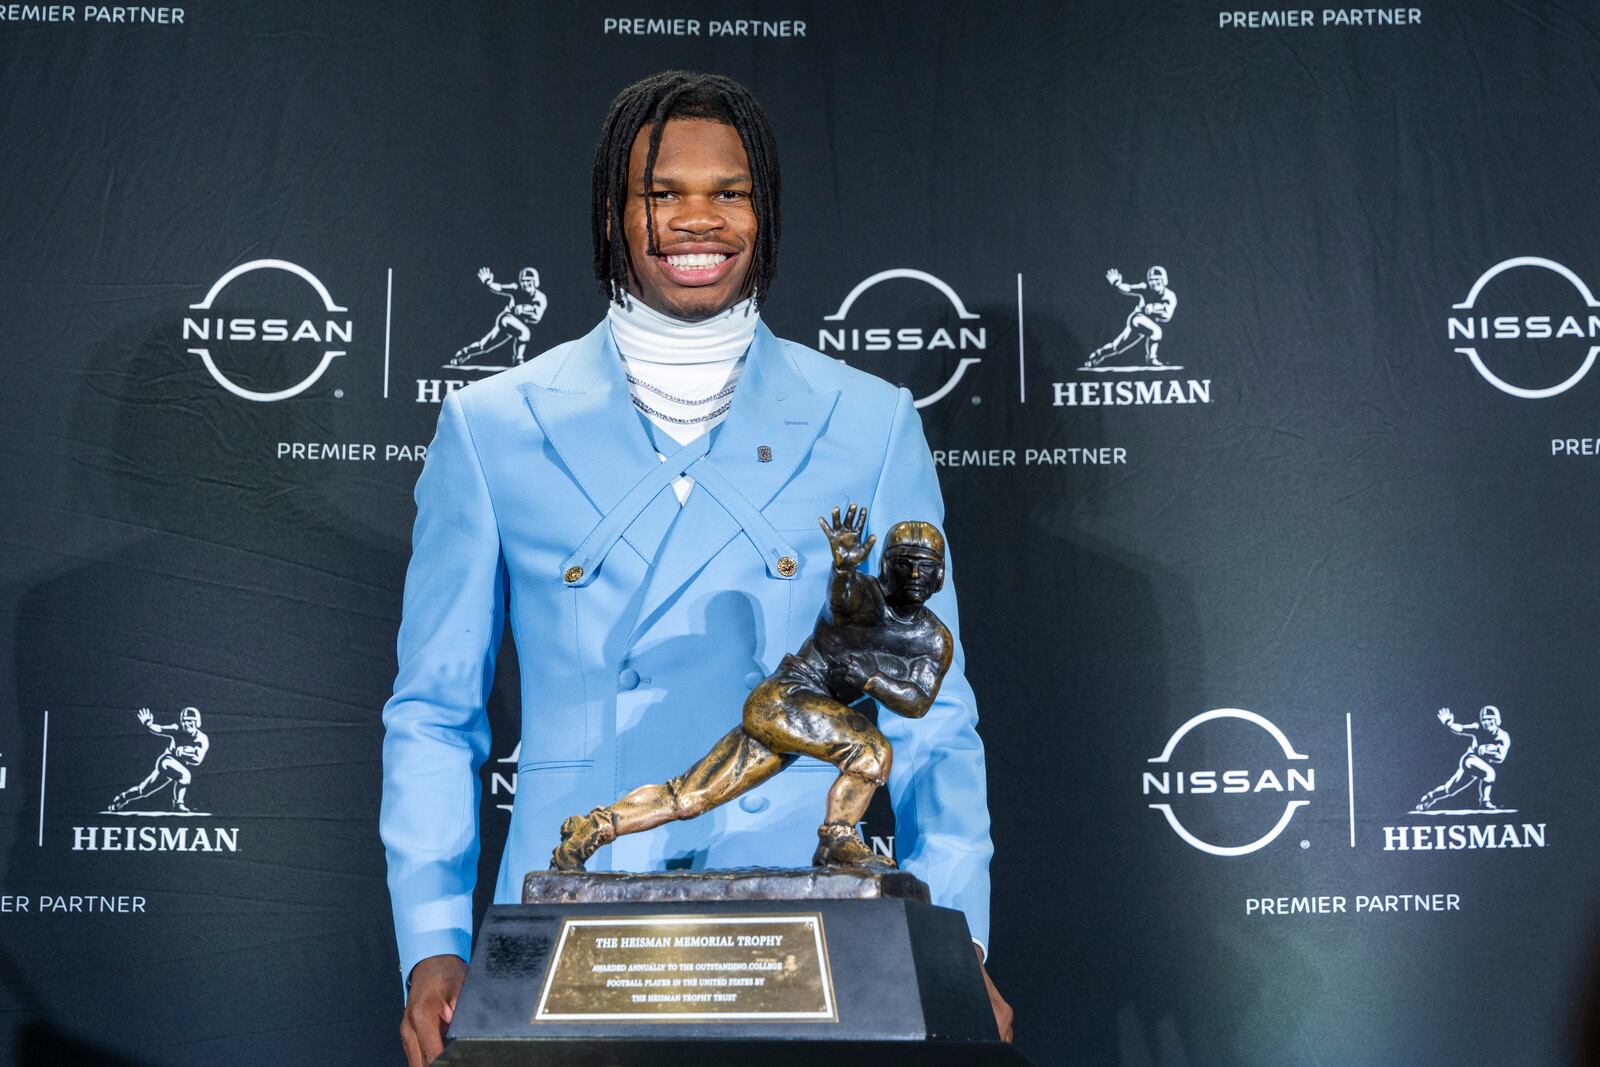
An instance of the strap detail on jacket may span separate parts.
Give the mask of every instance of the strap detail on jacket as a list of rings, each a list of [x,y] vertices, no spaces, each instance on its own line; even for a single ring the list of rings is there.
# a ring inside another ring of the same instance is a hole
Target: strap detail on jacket
[[[796,573],[794,565],[797,555],[792,547],[743,493],[717,468],[708,463],[700,466],[694,475],[698,489],[707,491],[736,521],[762,557],[769,576],[784,579],[793,578]],[[787,574],[780,565],[780,561],[788,561]]]
[[[573,573],[575,568],[582,572],[576,580],[566,583],[572,587],[585,586],[592,581],[598,567],[627,529],[659,493],[703,458],[711,445],[711,435],[704,434],[680,448],[640,479],[600,521],[562,565],[561,574]]]
[[[577,574],[576,579],[566,583],[570,588],[589,585],[602,562],[628,528],[658,494],[669,487],[676,478],[684,474],[694,478],[698,491],[707,492],[738,524],[761,556],[770,577],[787,579],[794,577],[795,550],[741,491],[724,474],[709,463],[702,463],[711,445],[712,434],[704,434],[680,448],[640,479],[592,530],[573,553],[564,560],[561,569],[562,575]]]

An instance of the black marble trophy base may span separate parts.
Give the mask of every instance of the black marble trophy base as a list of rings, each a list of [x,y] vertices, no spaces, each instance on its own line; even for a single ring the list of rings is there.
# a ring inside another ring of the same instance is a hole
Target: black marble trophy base
[[[491,907],[479,933],[469,973],[451,1025],[443,1064],[476,1067],[652,1067],[754,1063],[766,1067],[892,1067],[897,1064],[948,1067],[1028,1064],[1022,1055],[996,1039],[995,1023],[964,918],[960,913],[928,904],[926,886],[904,872],[762,870],[649,874],[532,874],[527,879],[524,905]],[[656,1020],[536,1021],[563,929],[571,922],[656,920],[682,923],[687,915],[731,923],[799,913],[820,916],[833,1017],[800,1021],[717,1017]]]

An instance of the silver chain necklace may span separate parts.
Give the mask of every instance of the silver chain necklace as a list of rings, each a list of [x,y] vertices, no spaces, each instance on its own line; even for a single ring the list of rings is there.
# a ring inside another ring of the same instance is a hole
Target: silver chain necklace
[[[634,404],[640,411],[652,418],[678,425],[692,425],[707,422],[719,418],[728,412],[731,407],[731,401],[708,413],[694,418],[679,418],[660,412],[649,406],[636,395],[631,397]]]
[[[644,389],[669,401],[686,406],[698,406],[711,403],[719,399],[731,395],[734,391],[736,383],[730,383],[720,391],[708,397],[701,399],[687,399],[678,397],[627,373],[626,379],[630,384]]]

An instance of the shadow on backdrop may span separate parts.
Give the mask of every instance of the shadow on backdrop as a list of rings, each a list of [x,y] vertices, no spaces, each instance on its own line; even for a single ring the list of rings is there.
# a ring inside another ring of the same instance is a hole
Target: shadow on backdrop
[[[15,619],[19,747],[37,767],[48,717],[48,763],[43,816],[37,779],[7,859],[7,890],[35,898],[34,912],[0,927],[19,1063],[122,1062],[154,1050],[169,1064],[312,1059],[371,1063],[394,1054],[398,982],[377,822],[381,706],[392,680],[404,554],[402,538],[357,537],[339,516],[371,496],[410,492],[347,470],[291,467],[273,461],[276,440],[319,434],[331,422],[326,403],[254,404],[226,395],[176,345],[174,323],[157,319],[109,336],[65,380],[73,418],[48,441],[66,469],[55,499],[45,498],[37,551],[61,565],[22,594]],[[171,723],[189,705],[200,709],[211,748],[193,771],[186,802],[207,816],[174,817],[169,785],[131,806],[143,816],[107,815],[106,803],[150,772],[165,749],[134,714],[147,706],[157,724]],[[133,828],[155,832],[132,849],[89,848]],[[44,899],[62,906],[39,915]]]
[[[1168,995],[1164,974],[1205,974],[1208,961],[1168,938],[1129,938],[1126,930],[1143,927],[1174,875],[1129,829],[1143,809],[1123,802],[1151,743],[1191,714],[1187,695],[1205,691],[1202,633],[1187,579],[1099,533],[1127,465],[1074,465],[1011,470],[942,469],[968,674],[977,693],[989,770],[989,796],[994,838],[991,974],[1016,1011],[1017,1046],[1037,1063],[1173,1067],[1202,1060],[1173,1036],[1193,1028],[1171,1014],[1185,999]],[[1027,404],[984,403],[986,439],[1044,450],[1118,445],[1099,408],[1076,408],[1069,420],[1050,404],[1049,360],[1034,353],[1085,353],[1090,348],[1061,321],[1030,309],[1026,334],[1031,366]],[[923,411],[932,438],[968,445],[972,412]],[[1015,310],[997,306],[981,310],[997,319]]]

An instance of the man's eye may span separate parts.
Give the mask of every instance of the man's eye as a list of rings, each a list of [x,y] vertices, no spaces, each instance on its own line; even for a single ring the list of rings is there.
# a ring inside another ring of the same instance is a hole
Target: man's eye
[[[750,194],[748,192],[737,190],[724,190],[719,193],[720,197],[725,200],[739,200],[748,198]]]

